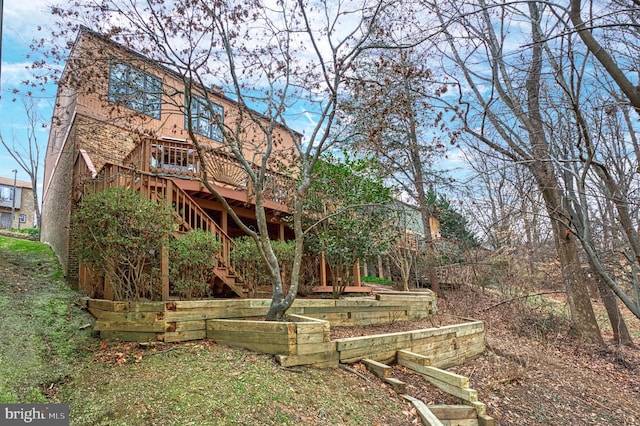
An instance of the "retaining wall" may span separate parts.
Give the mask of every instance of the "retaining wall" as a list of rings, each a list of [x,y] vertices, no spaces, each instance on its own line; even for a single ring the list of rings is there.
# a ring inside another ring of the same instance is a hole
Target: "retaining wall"
[[[195,340],[207,338],[220,343],[276,355],[281,365],[337,366],[339,362],[354,362],[364,358],[391,362],[398,350],[408,350],[430,356],[434,365],[444,367],[457,364],[484,351],[484,323],[477,321],[465,321],[461,324],[400,333],[331,340],[330,325],[356,325],[381,324],[426,318],[434,314],[436,309],[435,297],[431,292],[410,294],[389,292],[377,294],[373,297],[337,299],[298,299],[288,312],[288,322],[268,322],[257,319],[266,315],[270,304],[269,299],[219,300],[153,302],[121,302],[90,299],[84,299],[85,305],[96,318],[94,329],[100,332],[101,338],[128,341],[158,340],[168,342]]]

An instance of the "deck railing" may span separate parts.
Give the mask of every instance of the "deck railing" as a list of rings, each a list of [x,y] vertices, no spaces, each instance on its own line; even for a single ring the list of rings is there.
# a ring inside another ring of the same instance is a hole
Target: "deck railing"
[[[240,190],[247,191],[249,199],[254,195],[255,191],[246,171],[240,162],[232,154],[217,150],[209,150],[202,160],[191,144],[184,142],[149,139],[147,138],[142,140],[122,162],[123,166],[144,172],[183,179],[190,179],[201,180],[203,175],[203,167],[206,167],[207,177],[211,183]],[[293,178],[275,171],[267,171],[264,188],[265,199],[281,204],[286,205],[293,187]]]
[[[136,190],[157,201],[163,201],[173,208],[179,218],[180,231],[184,232],[193,229],[201,229],[214,234],[222,242],[221,257],[225,264],[229,264],[229,253],[233,243],[231,239],[213,219],[184,191],[175,184],[171,178],[135,170],[122,166],[106,164],[93,181],[97,191],[102,191],[112,187],[124,187]]]
[[[189,178],[200,178],[200,159],[196,152],[190,144],[174,141],[143,139],[122,162],[124,166],[134,168],[144,172],[170,175]]]

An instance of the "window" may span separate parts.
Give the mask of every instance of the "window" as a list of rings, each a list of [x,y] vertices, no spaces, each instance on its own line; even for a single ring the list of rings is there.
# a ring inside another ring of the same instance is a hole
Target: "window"
[[[19,217],[19,223],[26,223],[26,215],[24,214],[20,214]]]
[[[109,101],[119,104],[131,109],[145,114],[156,119],[160,119],[161,101],[161,94],[162,84],[161,79],[129,65],[113,62],[110,69],[109,80]]]
[[[0,201],[12,201],[14,197],[13,194],[13,189],[12,187],[0,185]]]
[[[217,120],[222,120],[224,111],[222,106],[212,102],[208,101],[202,97],[196,95],[192,95],[191,110],[191,124],[194,132],[201,135],[217,141],[222,142],[222,133],[217,123]],[[188,128],[188,116],[185,114],[185,128]]]

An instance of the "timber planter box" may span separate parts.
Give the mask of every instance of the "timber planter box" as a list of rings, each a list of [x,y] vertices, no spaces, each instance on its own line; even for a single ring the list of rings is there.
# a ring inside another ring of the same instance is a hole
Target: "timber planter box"
[[[338,359],[335,342],[331,342],[330,331],[330,322],[296,315],[290,315],[287,322],[273,322],[245,320],[226,320],[216,319],[207,321],[207,338],[222,344],[249,349],[258,352],[277,355],[281,364],[286,366],[299,365],[312,365],[320,367],[338,367]]]

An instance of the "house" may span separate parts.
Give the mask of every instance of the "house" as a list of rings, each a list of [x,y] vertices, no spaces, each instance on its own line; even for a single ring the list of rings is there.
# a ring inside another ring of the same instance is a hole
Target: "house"
[[[425,253],[428,249],[425,229],[420,210],[415,206],[399,200],[396,200],[391,210],[395,213],[393,223],[388,224],[390,227],[397,230],[401,236],[397,242],[397,246],[404,255],[414,257],[415,261],[412,267],[413,270],[412,275],[423,274],[415,270],[419,268],[417,260],[420,253]],[[363,265],[363,275],[381,278],[387,278],[399,275],[394,270],[393,264],[390,260],[388,254],[378,256],[377,263]],[[430,240],[440,245],[443,241],[440,230],[440,219],[435,215],[429,215],[429,224],[431,235]],[[400,254],[395,252],[394,257]]]
[[[29,182],[0,177],[0,228],[11,228],[18,229],[22,228],[33,227],[35,222],[35,210],[32,184]]]
[[[53,248],[70,283],[87,290],[97,278],[77,260],[72,215],[87,192],[115,186],[130,187],[156,198],[165,200],[174,207],[181,231],[199,228],[215,233],[224,244],[216,271],[216,284],[241,297],[248,297],[255,293],[234,271],[228,258],[233,238],[242,234],[240,228],[230,219],[224,206],[203,184],[203,174],[249,228],[256,223],[253,190],[244,170],[234,156],[226,149],[219,126],[238,123],[247,142],[246,151],[260,150],[260,132],[255,121],[247,120],[238,104],[215,87],[205,88],[194,83],[187,90],[185,79],[173,71],[86,28],[81,28],[60,80],[45,160],[41,239]],[[267,169],[267,187],[265,205],[271,239],[291,239],[293,233],[282,218],[289,212],[285,201],[292,181],[274,167]],[[294,139],[300,135],[278,124],[273,132],[278,141],[277,164],[287,163]],[[199,155],[189,133],[191,127],[199,144],[207,148],[204,158]],[[102,297],[109,298],[106,284]]]

